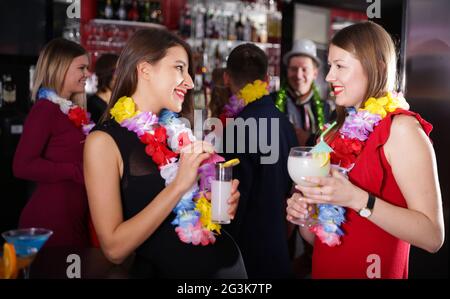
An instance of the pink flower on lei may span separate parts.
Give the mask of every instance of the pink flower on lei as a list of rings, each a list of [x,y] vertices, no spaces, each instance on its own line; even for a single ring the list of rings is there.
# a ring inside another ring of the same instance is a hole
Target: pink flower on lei
[[[316,234],[318,238],[322,241],[322,243],[326,244],[331,247],[333,247],[341,244],[340,240],[340,236],[336,233],[329,233],[325,231],[322,225],[315,225],[310,228],[310,231]]]
[[[378,123],[382,118],[380,115],[371,113],[366,110],[361,110],[355,113],[348,115],[340,131],[345,137],[352,139],[356,138],[361,141],[365,141]]]
[[[197,245],[201,244],[201,245],[205,246],[209,244],[214,244],[216,240],[214,234],[210,231],[203,228],[199,220],[194,227],[190,222],[185,228],[180,226],[176,227],[175,231],[176,231],[180,240],[185,243],[192,243],[193,245]]]

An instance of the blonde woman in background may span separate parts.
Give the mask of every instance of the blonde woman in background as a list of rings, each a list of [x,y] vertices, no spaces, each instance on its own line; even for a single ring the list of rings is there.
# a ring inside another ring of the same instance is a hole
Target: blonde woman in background
[[[36,182],[37,187],[22,212],[19,223],[19,227],[41,227],[53,230],[53,235],[45,246],[71,246],[84,247],[89,245],[89,241],[87,227],[88,207],[83,175],[82,162],[84,141],[88,128],[89,119],[82,108],[74,104],[83,104],[86,97],[84,91],[86,80],[90,74],[88,70],[89,62],[86,50],[76,43],[62,39],[54,39],[45,46],[40,55],[37,64],[32,98],[36,101],[26,120],[23,132],[14,157],[13,170],[16,177]]]

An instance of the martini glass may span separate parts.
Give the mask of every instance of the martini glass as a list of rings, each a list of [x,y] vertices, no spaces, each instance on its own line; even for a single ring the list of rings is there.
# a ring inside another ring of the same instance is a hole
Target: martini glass
[[[328,176],[330,172],[330,162],[328,153],[315,153],[311,151],[314,147],[300,146],[291,148],[288,159],[288,171],[292,180],[298,185],[309,187],[315,187],[316,185],[309,182],[305,181],[305,177],[321,177]],[[307,209],[311,209],[306,219],[295,219],[293,223],[303,226],[309,227],[313,225],[317,222],[317,216],[316,205],[312,205]]]
[[[3,238],[9,243],[13,244],[15,248],[17,258],[18,268],[23,270],[23,275],[24,279],[29,279],[30,265],[38,252],[44,244],[53,233],[52,231],[47,229],[41,228],[26,228],[24,229],[18,229],[7,231],[2,234]]]

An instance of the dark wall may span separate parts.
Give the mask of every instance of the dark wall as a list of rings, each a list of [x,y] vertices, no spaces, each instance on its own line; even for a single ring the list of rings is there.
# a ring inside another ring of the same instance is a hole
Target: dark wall
[[[446,225],[446,232],[449,232],[450,168],[450,140],[449,136],[450,128],[450,35],[449,31],[450,25],[450,2],[446,0],[436,0],[432,1],[420,0],[408,0],[406,4],[406,11],[404,32],[406,39],[406,45],[404,50],[406,82],[406,96],[413,110],[418,112],[434,126],[431,136],[436,155],[443,202],[444,217]],[[411,249],[411,277],[448,277],[448,237],[443,247],[437,254],[432,255],[416,248]],[[421,183],[419,177],[417,183]]]

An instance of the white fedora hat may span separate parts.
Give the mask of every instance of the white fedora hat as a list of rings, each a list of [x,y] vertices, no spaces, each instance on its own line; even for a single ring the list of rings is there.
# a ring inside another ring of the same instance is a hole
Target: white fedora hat
[[[303,55],[307,56],[313,59],[319,66],[321,65],[321,61],[320,60],[317,56],[317,51],[316,46],[314,42],[308,39],[300,39],[295,41],[291,51],[287,52],[283,57],[283,64],[288,65],[289,60],[292,56]]]

